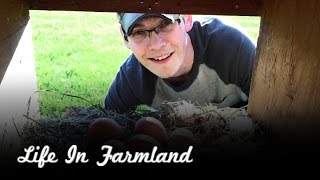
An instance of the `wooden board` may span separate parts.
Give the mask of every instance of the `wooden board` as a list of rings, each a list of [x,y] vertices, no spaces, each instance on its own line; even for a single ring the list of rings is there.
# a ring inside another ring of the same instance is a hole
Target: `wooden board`
[[[258,42],[257,57],[251,90],[251,95],[249,101],[249,112],[255,119],[260,121],[271,130],[276,139],[282,138],[286,141],[291,142],[295,142],[319,141],[320,127],[320,32],[320,2],[317,0],[302,1],[298,0],[271,0],[265,2],[264,10],[262,14],[261,23],[260,36]]]
[[[36,90],[34,59],[33,58],[33,49],[31,35],[31,27],[27,28],[30,29],[26,32],[26,28],[29,20],[28,7],[24,0],[6,0],[0,2],[0,83],[0,152],[0,163],[6,162],[1,158],[9,158],[13,156],[14,160],[16,157],[15,152],[20,144],[19,133],[25,122],[22,114],[26,114],[28,106],[28,99]],[[33,101],[38,98],[35,96],[29,107],[29,112],[30,116],[36,115],[38,108],[37,101]]]
[[[117,12],[157,12],[166,13],[199,14],[229,15],[259,15],[262,3],[262,0],[203,0],[199,1],[195,0],[183,1],[161,0],[29,0],[30,4],[30,9],[37,10],[59,10],[82,11],[94,11]]]
[[[27,23],[29,19],[28,6],[25,1],[21,0],[6,0],[0,2],[0,40],[0,84],[13,55],[22,34]]]

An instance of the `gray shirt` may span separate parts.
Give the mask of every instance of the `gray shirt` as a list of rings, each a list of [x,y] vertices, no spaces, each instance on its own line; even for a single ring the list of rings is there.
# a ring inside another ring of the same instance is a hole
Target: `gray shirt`
[[[247,103],[249,94],[253,63],[255,55],[255,46],[249,38],[238,30],[224,24],[219,19],[210,19],[203,22],[194,21],[193,27],[189,33],[194,50],[195,56],[190,78],[183,84],[177,87],[172,85],[165,79],[161,79],[142,66],[133,54],[129,56],[120,69],[111,85],[105,100],[105,108],[111,110],[123,112],[141,104],[146,104],[158,109],[163,101],[173,101],[186,100],[199,105],[204,105],[213,103],[219,107],[236,107]]]

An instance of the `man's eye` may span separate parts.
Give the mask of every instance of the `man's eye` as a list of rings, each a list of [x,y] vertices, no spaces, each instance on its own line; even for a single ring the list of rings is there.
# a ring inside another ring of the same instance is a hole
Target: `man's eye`
[[[165,26],[172,25],[173,23],[169,21],[163,21],[162,25],[163,24]]]
[[[132,35],[133,36],[144,36],[146,33],[146,31],[135,31],[137,32],[133,32]]]
[[[161,26],[160,24],[158,28],[161,30],[171,29],[169,28],[174,24],[171,22],[167,21],[163,21],[161,24]]]

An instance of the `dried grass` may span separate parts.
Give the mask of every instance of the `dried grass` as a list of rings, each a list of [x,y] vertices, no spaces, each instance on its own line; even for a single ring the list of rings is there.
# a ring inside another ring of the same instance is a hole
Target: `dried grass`
[[[161,110],[157,110],[149,109],[142,111],[133,110],[126,113],[121,114],[111,111],[107,111],[102,108],[97,106],[93,106],[89,108],[79,107],[69,107],[62,117],[54,119],[43,119],[37,120],[27,117],[31,120],[26,124],[22,133],[21,131],[21,136],[24,146],[33,145],[40,145],[38,146],[49,145],[56,152],[65,153],[68,148],[72,145],[77,145],[80,150],[86,150],[88,145],[87,132],[89,125],[94,119],[102,117],[108,117],[113,119],[119,123],[125,130],[126,135],[129,137],[133,134],[133,129],[136,121],[143,117],[151,116],[161,121],[169,134],[177,128],[183,127],[192,131],[196,140],[196,145],[200,147],[213,148],[220,148],[226,145],[235,144],[248,145],[252,148],[257,148],[263,141],[263,132],[258,123],[247,115],[246,107],[238,108],[226,108],[218,109],[212,106],[196,106],[185,101],[177,102],[164,102]],[[248,123],[244,125],[236,127],[238,121]]]

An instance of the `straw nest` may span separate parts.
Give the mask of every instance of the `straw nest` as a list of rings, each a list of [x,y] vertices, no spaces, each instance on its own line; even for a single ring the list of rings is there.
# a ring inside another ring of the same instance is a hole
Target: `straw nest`
[[[224,147],[236,144],[246,145],[248,147],[256,149],[263,143],[263,132],[258,122],[251,118],[247,113],[246,107],[238,108],[218,108],[214,106],[197,106],[186,101],[180,101],[176,102],[163,102],[163,106],[159,111],[151,108],[136,109],[129,112],[120,114],[112,111],[107,111],[102,108],[97,106],[93,106],[89,108],[79,107],[69,107],[62,117],[54,119],[42,119],[29,121],[25,126],[21,134],[23,142],[25,146],[32,145],[40,145],[38,146],[48,145],[57,152],[64,152],[72,145],[77,145],[79,149],[86,150],[88,143],[87,131],[90,124],[95,118],[106,117],[111,118],[118,122],[125,130],[125,132],[128,136],[132,135],[135,122],[141,118],[148,116],[153,117],[161,121],[169,134],[177,128],[182,127],[186,128],[192,131],[196,141],[196,145],[200,147],[208,147],[217,149],[223,151]]]

